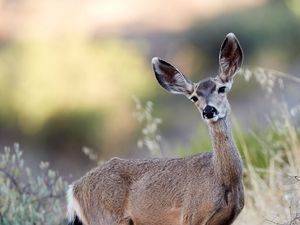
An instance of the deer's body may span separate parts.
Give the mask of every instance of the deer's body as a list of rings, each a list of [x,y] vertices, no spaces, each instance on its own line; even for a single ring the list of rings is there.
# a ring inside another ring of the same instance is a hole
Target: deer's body
[[[195,85],[188,81],[184,81],[182,77],[176,77],[179,72],[169,64],[155,59],[154,66],[158,81],[167,89],[174,93],[184,90],[184,94],[190,98],[197,95],[196,106],[203,111],[203,117],[210,119],[208,125],[213,145],[213,152],[201,153],[185,158],[133,160],[127,160],[115,158],[89,172],[70,186],[68,200],[68,205],[70,224],[99,225],[230,225],[242,209],[244,204],[244,198],[242,176],[242,162],[233,138],[228,117],[229,111],[227,102],[222,106],[227,107],[224,117],[222,107],[218,107],[217,103],[212,103],[209,99],[216,90],[219,84],[225,85],[226,82],[221,79],[217,80],[208,80],[202,81]],[[157,74],[164,74],[163,80]],[[202,96],[205,101],[197,100]],[[213,105],[206,108],[208,104]]]

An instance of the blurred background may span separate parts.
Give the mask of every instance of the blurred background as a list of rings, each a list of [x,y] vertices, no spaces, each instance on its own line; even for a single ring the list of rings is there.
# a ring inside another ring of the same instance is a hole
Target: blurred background
[[[150,62],[152,57],[158,56],[172,63],[191,79],[197,81],[209,76],[215,76],[218,70],[218,56],[219,48],[226,34],[233,31],[240,41],[245,54],[244,69],[251,69],[259,67],[269,68],[298,76],[300,72],[300,2],[296,0],[225,0],[221,1],[187,0],[154,0],[150,1],[140,0],[0,0],[0,149],[15,142],[20,143],[25,158],[33,167],[38,166],[40,160],[49,161],[52,167],[61,171],[63,175],[73,174],[73,179],[82,175],[94,165],[82,151],[84,147],[91,148],[98,155],[100,160],[106,160],[114,156],[123,157],[150,157],[149,153],[137,147],[141,126],[132,115],[136,108],[132,96],[136,96],[143,102],[150,100],[154,103],[154,114],[163,121],[160,127],[160,133],[163,138],[164,155],[169,156],[177,154],[180,149],[192,148],[203,140],[207,140],[207,131],[195,107],[184,97],[169,94],[160,87],[154,77]],[[268,100],[258,82],[246,82],[242,76],[236,76],[234,87],[229,97],[234,120],[238,122],[245,132],[249,129],[264,129],[265,113],[276,113],[276,102]],[[280,95],[290,107],[300,102],[299,85],[287,79]],[[275,87],[272,93],[277,94]]]

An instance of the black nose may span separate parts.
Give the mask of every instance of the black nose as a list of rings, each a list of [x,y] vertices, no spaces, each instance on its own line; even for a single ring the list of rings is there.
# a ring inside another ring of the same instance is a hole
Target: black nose
[[[203,117],[209,119],[213,118],[218,113],[215,107],[208,105],[203,109]]]

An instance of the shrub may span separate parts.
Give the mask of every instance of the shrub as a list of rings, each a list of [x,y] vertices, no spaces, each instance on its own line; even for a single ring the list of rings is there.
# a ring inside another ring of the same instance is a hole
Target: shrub
[[[40,162],[40,170],[38,174],[34,175],[29,167],[25,166],[24,160],[22,158],[22,152],[20,149],[18,144],[15,144],[13,149],[6,147],[3,153],[0,154],[0,225],[33,225],[37,224],[50,225],[54,225],[65,224],[64,217],[65,217],[64,202],[64,198],[67,185],[66,181],[56,172],[50,169],[49,168],[49,163],[45,162]]]

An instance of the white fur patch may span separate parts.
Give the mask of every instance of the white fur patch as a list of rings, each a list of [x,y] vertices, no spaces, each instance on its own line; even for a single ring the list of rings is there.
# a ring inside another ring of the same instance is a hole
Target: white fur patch
[[[68,204],[67,209],[67,215],[68,219],[70,222],[74,220],[76,215],[81,220],[84,225],[88,225],[82,211],[80,206],[78,202],[74,197],[73,192],[73,185],[70,185],[68,190],[67,193],[67,200]]]

